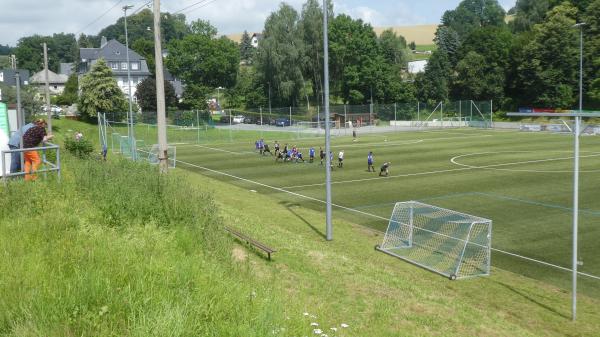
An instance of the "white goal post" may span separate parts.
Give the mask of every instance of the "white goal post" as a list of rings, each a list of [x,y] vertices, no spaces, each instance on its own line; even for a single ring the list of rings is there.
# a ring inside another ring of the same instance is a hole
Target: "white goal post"
[[[486,276],[490,274],[491,254],[491,239],[492,221],[487,219],[458,212],[414,201],[396,203],[385,234],[382,244],[375,248],[378,250],[449,278],[453,280],[479,276]]]

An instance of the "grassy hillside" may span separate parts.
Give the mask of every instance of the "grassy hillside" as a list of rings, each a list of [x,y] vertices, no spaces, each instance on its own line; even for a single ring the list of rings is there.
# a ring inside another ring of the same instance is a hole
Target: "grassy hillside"
[[[309,336],[317,327],[330,336],[404,336],[427,335],[454,336],[530,336],[593,335],[600,331],[599,313],[600,301],[580,295],[578,323],[570,323],[570,294],[557,288],[496,268],[490,277],[453,282],[375,251],[373,245],[381,240],[380,235],[337,215],[334,222],[335,241],[325,242],[323,214],[293,198],[283,200],[247,185],[236,186],[193,172],[172,170],[167,178],[158,179],[154,168],[121,161],[111,155],[109,162],[75,160],[65,155],[63,180],[58,184],[52,180],[28,184],[16,182],[0,189],[0,336]],[[258,253],[224,235],[222,225],[234,226],[278,250],[271,263]],[[80,123],[60,121],[56,124],[64,135],[70,129],[81,129],[86,137],[95,140],[94,128]]]

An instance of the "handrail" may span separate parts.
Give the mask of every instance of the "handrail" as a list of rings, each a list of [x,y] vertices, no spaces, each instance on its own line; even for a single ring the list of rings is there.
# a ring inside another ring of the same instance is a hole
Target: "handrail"
[[[37,173],[43,173],[55,171],[57,172],[57,176],[59,180],[61,175],[60,154],[60,148],[58,145],[51,143],[45,143],[46,145],[30,148],[23,148],[4,150],[0,151],[0,171],[2,174],[2,180],[6,183],[9,177],[23,176],[29,173],[24,172],[24,171],[13,173],[6,172],[5,161],[5,157],[7,154],[18,153],[41,150],[43,152],[42,157],[42,163],[49,167],[34,171]],[[46,150],[56,150],[56,161],[54,164],[46,159]]]

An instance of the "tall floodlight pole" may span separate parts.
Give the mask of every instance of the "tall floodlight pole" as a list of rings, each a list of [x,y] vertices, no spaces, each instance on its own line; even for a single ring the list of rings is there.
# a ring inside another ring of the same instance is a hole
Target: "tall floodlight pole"
[[[220,108],[221,108],[220,103],[219,97],[220,91],[220,90],[224,89],[224,88],[220,86],[216,88],[217,90],[217,107]]]
[[[331,168],[332,166],[330,152],[331,148],[330,141],[330,120],[329,97],[329,77],[328,54],[328,12],[327,1],[323,0],[323,35],[324,57],[324,96],[325,118],[325,141],[326,163],[325,172],[326,170],[326,240],[330,241],[333,239],[332,230],[332,206],[331,183]]]
[[[580,29],[580,65],[579,88],[579,114],[581,115],[575,117],[574,146],[574,171],[573,182],[574,186],[573,195],[573,233],[572,237],[573,241],[572,246],[573,251],[572,255],[572,320],[575,321],[577,314],[577,280],[578,258],[578,219],[579,175],[579,139],[581,118],[583,98],[583,27],[586,23],[579,23],[573,26]]]
[[[136,160],[137,151],[135,142],[134,129],[134,124],[132,108],[132,96],[131,83],[130,64],[129,53],[128,40],[127,17],[127,10],[134,7],[131,5],[127,5],[122,7],[124,14],[124,27],[125,33],[126,51],[127,71],[129,107],[128,117],[129,139],[130,147],[132,155],[132,159]]]
[[[50,104],[49,87],[49,76],[48,65],[47,44],[43,43],[44,64],[45,80],[45,94],[46,104],[48,119],[47,123],[48,129],[48,133],[51,134],[52,132],[52,113]]]
[[[153,9],[154,15],[154,31],[155,53],[156,94],[157,98],[157,119],[158,139],[159,151],[158,155],[159,163],[159,169],[161,173],[168,173],[168,159],[166,127],[166,112],[164,86],[164,76],[162,52],[161,40],[160,17],[160,0],[154,0],[154,5]]]

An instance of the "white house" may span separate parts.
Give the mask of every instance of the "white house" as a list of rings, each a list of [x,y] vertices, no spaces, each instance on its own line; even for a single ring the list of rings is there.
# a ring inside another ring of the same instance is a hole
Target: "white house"
[[[425,68],[428,62],[428,60],[416,60],[418,61],[414,61],[408,62],[408,72],[411,74],[415,74],[420,73],[425,71]]]

